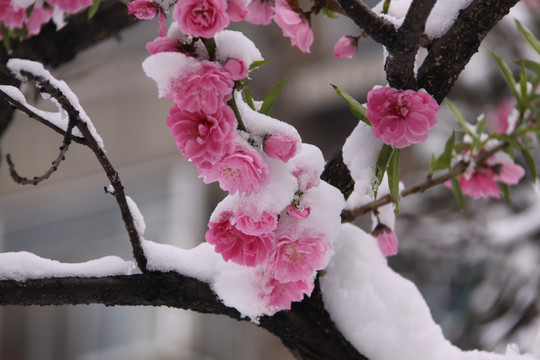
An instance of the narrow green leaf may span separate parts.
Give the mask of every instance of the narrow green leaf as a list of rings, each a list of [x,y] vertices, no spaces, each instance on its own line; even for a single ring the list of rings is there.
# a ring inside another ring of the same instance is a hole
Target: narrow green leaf
[[[266,96],[263,101],[263,103],[259,111],[259,112],[263,114],[268,115],[279,95],[281,91],[291,76],[287,76],[284,80],[281,81],[272,88]]]
[[[525,67],[530,70],[536,73],[536,74],[540,74],[540,63],[538,62],[533,61],[529,60],[517,60],[519,61],[515,61],[515,63]]]
[[[389,9],[391,1],[392,0],[385,0],[383,4],[383,8],[382,13],[384,14],[388,14]]]
[[[431,174],[437,171],[451,168],[452,153],[453,153],[455,138],[455,133],[454,131],[446,142],[444,150],[442,154],[437,158],[434,156],[432,156],[432,161],[429,167],[429,173]]]
[[[519,93],[517,90],[517,84],[511,71],[504,61],[493,52],[491,52],[491,54],[494,58],[496,62],[498,67],[511,90],[519,104],[520,102],[521,104],[521,98]]]
[[[256,111],[256,108],[254,103],[253,98],[250,92],[247,87],[244,87],[243,90],[244,97],[246,101],[246,102],[251,109]]]
[[[455,178],[451,178],[452,192],[456,201],[456,202],[461,210],[464,211],[466,208],[466,203],[465,199],[458,182]]]
[[[366,116],[366,108],[360,103],[350,95],[336,86],[337,85],[330,84],[334,89],[337,93],[339,95],[346,101],[351,111],[355,117],[366,124],[372,126]]]
[[[321,10],[321,13],[327,17],[330,18],[334,19],[337,18],[336,14],[332,11],[325,7],[324,6]]]
[[[519,30],[521,34],[528,44],[539,54],[540,54],[540,40],[539,42],[532,33],[532,32],[525,27],[516,19],[516,23]]]
[[[503,195],[503,196],[508,203],[511,203],[510,187],[509,185],[504,183],[498,182],[497,184],[499,187]]]
[[[88,19],[91,19],[96,13],[98,11],[101,0],[93,0],[92,6],[90,8],[88,12]]]
[[[399,178],[400,176],[399,171],[399,167],[400,149],[394,149],[391,154],[389,161],[388,168],[388,182],[390,193],[395,204],[399,204]]]
[[[485,131],[487,124],[487,120],[486,116],[483,116],[482,120],[480,121],[476,127],[476,133],[479,137]]]
[[[259,60],[257,61],[253,61],[250,66],[249,69],[250,71],[262,66],[268,63],[270,61],[266,60]]]
[[[529,170],[533,182],[536,182],[537,176],[536,169],[536,165],[534,160],[530,153],[527,149],[521,147],[521,151]]]
[[[457,108],[452,101],[445,97],[444,102],[449,108],[455,116],[458,123],[462,128],[464,132],[470,135],[474,138],[476,137],[473,130],[472,129],[471,125],[467,122],[462,114]]]
[[[384,144],[382,147],[378,157],[376,165],[375,182],[373,190],[376,198],[378,190],[383,178],[391,155],[393,151],[393,149],[390,145]]]

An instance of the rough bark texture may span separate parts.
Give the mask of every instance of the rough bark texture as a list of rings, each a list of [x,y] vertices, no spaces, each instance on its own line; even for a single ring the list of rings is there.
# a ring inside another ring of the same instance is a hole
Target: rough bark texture
[[[476,0],[466,9],[462,11],[454,25],[447,34],[433,41],[429,49],[429,54],[421,68],[417,79],[411,78],[411,54],[415,54],[425,22],[434,1],[413,1],[414,5],[421,15],[419,23],[409,16],[405,31],[396,30],[389,22],[383,20],[369,10],[360,0],[338,0],[345,13],[375,40],[386,46],[398,55],[388,66],[389,82],[398,87],[411,88],[422,87],[429,91],[440,103],[447,94],[460,73],[487,33],[518,0]],[[164,273],[151,271],[142,274],[96,278],[51,278],[24,281],[0,280],[0,305],[55,305],[101,303],[109,306],[118,305],[171,306],[206,313],[221,314],[240,320],[238,311],[224,306],[206,283],[171,272]],[[271,317],[260,318],[260,326],[277,335],[298,359],[366,359],[353,348],[335,327],[324,307],[320,290],[317,286],[312,296],[299,303],[295,303],[290,311],[283,311]],[[126,13],[124,4],[114,1],[108,1],[103,3],[97,15],[89,22],[84,18],[86,14],[74,17],[69,25],[57,34],[50,26],[39,36],[21,43],[10,56],[30,58],[55,66],[70,60],[80,51],[102,39],[112,36],[135,21]],[[339,152],[326,166],[322,178],[339,188],[347,197],[351,192],[354,184]],[[0,137],[7,125],[13,111],[7,106],[0,106]],[[5,52],[0,52],[1,62],[5,63],[8,57]],[[7,78],[0,78],[1,83],[7,83]]]

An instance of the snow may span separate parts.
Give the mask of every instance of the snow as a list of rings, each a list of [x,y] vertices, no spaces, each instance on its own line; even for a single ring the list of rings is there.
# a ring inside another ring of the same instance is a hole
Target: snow
[[[59,112],[52,112],[44,111],[33,106],[28,103],[25,97],[21,91],[17,88],[13,86],[7,85],[0,85],[0,90],[2,91],[12,99],[16,101],[29,110],[39,116],[53,125],[67,132],[68,122],[68,117],[66,112],[57,104],[59,107]],[[72,135],[79,137],[83,137],[78,128],[74,128],[72,131]]]
[[[515,347],[509,347],[506,356],[479,351],[465,352],[454,346],[444,338],[440,327],[433,321],[429,309],[422,296],[414,284],[393,271],[381,253],[375,239],[352,224],[343,224],[334,245],[334,256],[327,267],[325,275],[319,278],[326,308],[339,329],[350,342],[363,354],[372,360],[388,360],[392,359],[409,360],[423,359],[438,360],[496,360],[511,359],[534,360],[531,355],[519,355]]]
[[[373,187],[375,180],[376,165],[378,156],[381,149],[384,144],[372,136],[371,129],[367,124],[360,121],[346,141],[343,147],[343,161],[347,166],[355,182],[354,193],[349,197],[346,208],[352,209],[373,200],[374,196]]]
[[[264,60],[260,52],[253,42],[242,33],[238,31],[226,30],[217,33],[214,37],[216,44],[216,55],[217,59],[223,62],[230,58],[242,59],[248,68],[255,61],[260,61]]]
[[[250,135],[257,137],[261,143],[264,137],[278,132],[297,140],[300,144],[301,140],[300,136],[295,128],[289,124],[261,113],[250,108],[248,104],[243,101],[241,92],[235,91],[234,95],[237,107],[243,122]]]
[[[73,108],[78,111],[80,119],[87,125],[89,131],[101,149],[105,152],[102,139],[96,130],[92,122],[80,104],[78,98],[64,81],[58,80],[51,75],[50,72],[45,69],[41,63],[29,60],[21,59],[10,59],[7,64],[8,69],[20,80],[24,82],[29,80],[21,72],[28,72],[49,82],[54,87],[60,91],[67,99]]]
[[[458,15],[460,10],[466,8],[473,0],[438,0],[430,13],[426,23],[425,34],[432,39],[442,36],[451,26]],[[412,0],[392,0],[389,9],[388,14],[380,15],[392,22],[396,27],[400,27],[406,15]],[[379,14],[381,13],[384,1],[382,1],[373,8],[373,11]]]
[[[170,90],[171,82],[184,72],[188,72],[195,71],[201,67],[200,63],[195,58],[189,57],[181,53],[173,52],[162,52],[150,56],[143,61],[142,66],[146,75],[155,81],[158,87],[159,97],[166,97]]]
[[[0,253],[0,280],[9,280],[24,281],[30,279],[38,279],[56,277],[99,277],[117,275],[128,275],[132,274],[136,267],[133,261],[125,261],[118,257],[114,256],[109,256],[94,260],[82,263],[63,263],[53,260],[43,258],[28,252],[9,252],[5,253]]]
[[[139,235],[142,240],[146,227],[146,225],[143,217],[137,205],[130,196],[126,196],[126,200],[131,214],[132,215],[135,228]]]

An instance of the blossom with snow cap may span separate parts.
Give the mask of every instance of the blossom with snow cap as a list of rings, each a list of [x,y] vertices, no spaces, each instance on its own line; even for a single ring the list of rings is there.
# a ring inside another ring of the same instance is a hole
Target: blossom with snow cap
[[[259,153],[255,150],[251,150],[246,146],[237,146],[236,150],[214,163],[203,164],[199,167],[198,171],[205,183],[210,183],[218,180],[220,188],[232,194],[238,193],[248,195],[256,192],[268,183],[269,175],[268,166]]]
[[[234,215],[230,212],[226,211],[220,215],[218,221],[211,221],[208,225],[209,229],[206,233],[205,237],[207,242],[215,246],[215,251],[221,255],[225,261],[231,261],[243,266],[253,267],[263,264],[267,261],[269,255],[275,247],[275,236],[273,232],[256,235],[246,234],[231,222]]]
[[[421,143],[427,139],[429,129],[433,127],[436,123],[439,106],[433,97],[425,91],[401,90],[389,87],[376,87],[368,93],[366,116],[370,122],[372,127],[372,135],[386,144],[391,145],[397,148],[403,148],[415,143]]]
[[[279,132],[266,137],[263,143],[263,149],[267,156],[274,159],[278,159],[284,162],[288,162],[296,153],[298,145],[298,140]]]

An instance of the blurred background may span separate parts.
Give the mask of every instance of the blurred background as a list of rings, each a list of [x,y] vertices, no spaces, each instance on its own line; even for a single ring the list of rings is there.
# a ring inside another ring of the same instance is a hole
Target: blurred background
[[[391,267],[417,284],[447,337],[459,347],[503,351],[508,342],[516,342],[521,350],[540,356],[540,195],[533,193],[530,176],[512,191],[513,202],[468,200],[468,211],[460,212],[449,190],[442,186],[403,200],[395,229],[401,242],[399,255],[389,259]],[[146,239],[190,248],[203,241],[208,219],[216,203],[225,196],[216,184],[203,185],[192,166],[179,153],[165,124],[171,103],[158,97],[155,83],[145,76],[140,65],[147,55],[144,45],[157,36],[157,20],[143,22],[81,54],[71,63],[51,71],[55,77],[65,80],[76,94],[104,140],[109,158],[120,174],[127,193],[138,203],[147,223]],[[250,324],[223,317],[166,308],[122,307],[109,308],[101,305],[52,307],[0,307],[0,360],[96,360],[293,359],[277,338]],[[17,185],[11,180],[5,161],[0,162],[0,251],[26,251],[64,262],[81,262],[112,254],[131,260],[131,248],[113,197],[102,191],[108,181],[90,151],[73,143],[58,171],[38,187]],[[275,25],[260,27],[242,23],[233,25],[254,41],[269,64],[252,72],[250,88],[256,99],[261,99],[273,85],[290,74],[291,78],[270,115],[297,126],[304,142],[318,145],[328,159],[339,148],[357,122],[329,84],[335,84],[363,102],[373,85],[385,85],[382,48],[364,39],[353,59],[335,59],[332,55],[333,44],[343,35],[358,35],[355,23],[338,15],[338,20],[317,16],[313,24],[315,39],[310,55],[293,48]],[[521,39],[512,20],[506,18],[486,40],[482,52],[476,54],[450,96],[471,121],[488,111],[510,95],[487,50],[493,50],[509,63],[516,58],[533,57]],[[56,156],[62,137],[19,113],[0,143],[2,154],[10,153],[20,174],[31,178],[42,173]],[[456,122],[444,107],[427,143],[403,151],[402,180],[406,185],[423,179],[432,153],[440,153]],[[522,5],[513,11],[538,37],[540,14]],[[35,89],[27,88],[27,95],[44,109],[51,105],[41,101]],[[357,220],[359,225],[370,231],[369,215]]]

